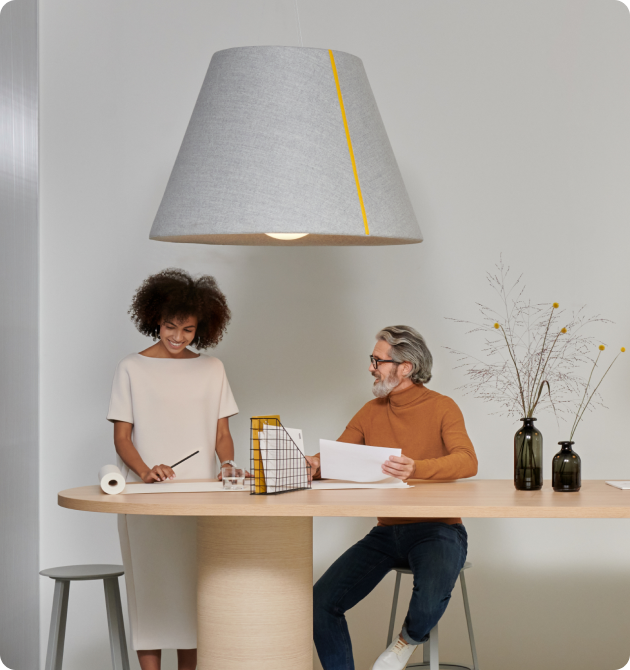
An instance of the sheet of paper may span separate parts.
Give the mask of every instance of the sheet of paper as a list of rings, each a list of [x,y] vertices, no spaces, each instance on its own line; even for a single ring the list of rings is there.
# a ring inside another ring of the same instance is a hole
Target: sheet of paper
[[[302,454],[304,453],[304,443],[302,429],[286,428],[285,429]]]
[[[389,478],[380,482],[370,482],[362,483],[334,480],[325,480],[321,481],[317,480],[312,482],[312,490],[329,490],[352,489],[406,489],[413,488],[399,479]]]
[[[350,444],[320,439],[321,477],[327,479],[338,479],[353,482],[375,482],[389,479],[381,470],[382,464],[388,459],[390,455],[401,456],[401,450],[390,448]]]
[[[259,443],[268,494],[289,489],[306,487],[308,483],[307,470],[307,464],[303,456],[304,452],[303,434],[301,429],[285,428],[278,428],[272,425],[265,425],[263,431],[259,431]]]
[[[605,483],[616,488],[624,490],[630,490],[630,481],[606,481]]]
[[[219,481],[195,480],[183,480],[178,482],[176,481],[158,482],[149,484],[145,483],[128,483],[120,495],[135,494],[176,493],[222,492],[223,492],[223,483]],[[249,494],[250,490],[249,480],[245,480],[245,488],[242,492]],[[234,492],[227,490],[225,493]]]

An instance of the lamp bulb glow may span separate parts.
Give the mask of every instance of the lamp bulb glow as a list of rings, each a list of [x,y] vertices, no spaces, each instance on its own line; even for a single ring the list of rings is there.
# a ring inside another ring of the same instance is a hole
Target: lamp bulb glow
[[[275,239],[282,240],[296,240],[304,237],[308,235],[308,233],[264,233],[267,235]]]

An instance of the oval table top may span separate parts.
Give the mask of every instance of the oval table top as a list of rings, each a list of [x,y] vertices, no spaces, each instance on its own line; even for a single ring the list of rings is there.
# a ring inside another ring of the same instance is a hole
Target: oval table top
[[[578,493],[555,493],[549,481],[545,482],[542,490],[533,492],[515,491],[512,480],[470,480],[448,482],[410,481],[412,488],[400,489],[304,490],[274,495],[251,495],[247,492],[168,493],[107,495],[96,485],[69,489],[58,493],[58,504],[65,508],[96,512],[151,515],[199,516],[263,516],[350,517],[517,518],[630,518],[630,492],[611,487],[600,480],[584,481]]]

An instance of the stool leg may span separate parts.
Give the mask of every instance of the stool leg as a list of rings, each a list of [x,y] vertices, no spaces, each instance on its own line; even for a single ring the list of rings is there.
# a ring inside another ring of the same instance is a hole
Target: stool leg
[[[392,608],[390,620],[388,636],[387,641],[387,646],[388,648],[393,639],[393,635],[395,622],[400,585],[401,577],[401,573],[397,572],[394,592]]]
[[[46,660],[45,666],[45,670],[61,670],[63,656],[70,584],[70,580],[55,580],[55,585],[50,628]]]
[[[460,580],[466,619],[473,661],[473,670],[479,670],[478,662],[473,630],[470,610],[464,572],[460,572]]]
[[[118,577],[103,579],[104,585],[108,623],[113,670],[129,670],[129,666],[128,653],[124,625],[119,587],[119,582]]]
[[[438,632],[438,624],[430,631],[429,646],[429,666],[430,670],[439,670],[439,655]]]

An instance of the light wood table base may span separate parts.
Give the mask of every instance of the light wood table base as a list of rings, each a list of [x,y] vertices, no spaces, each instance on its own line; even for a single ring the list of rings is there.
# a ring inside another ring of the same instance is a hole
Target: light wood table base
[[[312,517],[198,517],[198,670],[312,670]]]

